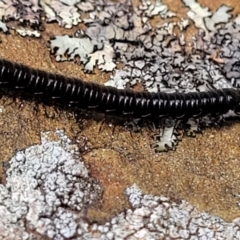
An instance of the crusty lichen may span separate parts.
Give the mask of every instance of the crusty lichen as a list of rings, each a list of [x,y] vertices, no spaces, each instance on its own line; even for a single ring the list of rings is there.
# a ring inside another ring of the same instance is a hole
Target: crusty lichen
[[[113,218],[103,226],[93,226],[97,231],[103,235],[97,239],[102,239],[109,236],[113,239],[167,239],[165,238],[174,239],[232,239],[240,237],[239,219],[235,219],[232,223],[227,223],[220,218],[206,213],[202,213],[185,201],[182,201],[177,203],[163,196],[144,195],[136,185],[133,185],[126,190],[126,193],[133,209],[129,209]],[[105,233],[104,230],[108,230]]]
[[[0,184],[0,214],[5,217],[0,219],[0,239],[33,239],[36,232],[41,236],[46,236],[51,239],[121,239],[159,239],[164,238],[191,239],[231,239],[240,237],[239,219],[235,219],[232,223],[228,223],[218,217],[212,216],[207,213],[202,213],[185,201],[174,202],[163,196],[144,195],[135,184],[125,190],[132,208],[123,211],[103,224],[94,223],[90,224],[85,217],[87,206],[99,198],[101,192],[100,187],[89,175],[84,165],[72,155],[76,153],[76,146],[71,145],[68,138],[59,130],[57,133],[60,138],[58,142],[51,142],[46,138],[47,134],[43,135],[42,144],[18,152],[9,162],[9,168],[7,172],[6,186]]]
[[[101,197],[101,189],[98,183],[88,175],[88,171],[81,160],[77,147],[71,144],[71,142],[64,134],[61,130],[55,132],[60,139],[55,142],[48,141],[48,133],[42,134],[42,144],[34,146],[18,152],[13,156],[9,162],[9,167],[6,173],[6,186],[0,185],[0,201],[1,205],[0,210],[0,216],[6,216],[0,220],[0,236],[9,239],[29,239],[32,234],[28,234],[26,228],[33,230],[40,234],[45,235],[52,239],[63,239],[73,237],[77,232],[77,225],[75,219],[85,215],[85,208]],[[79,213],[76,215],[71,212],[75,210]]]
[[[85,31],[75,32],[78,37],[58,36],[50,42],[50,47],[55,56],[56,60],[74,60],[78,55],[86,71],[92,71],[96,65],[100,70],[110,71],[115,70],[105,84],[119,88],[134,87],[137,83],[141,84],[144,90],[151,92],[182,92],[205,91],[222,88],[233,88],[238,86],[238,72],[235,67],[238,63],[239,48],[238,50],[239,39],[236,35],[240,29],[237,18],[229,23],[231,8],[223,5],[213,12],[194,1],[185,0],[184,4],[190,8],[188,15],[194,22],[196,27],[200,28],[199,32],[192,40],[192,50],[188,54],[184,33],[190,24],[187,18],[153,26],[150,22],[150,17],[164,13],[168,17],[173,15],[161,1],[156,1],[154,5],[149,1],[145,1],[139,6],[134,8],[128,0],[122,3],[112,3],[108,2],[95,11],[91,8],[92,15],[83,21],[87,27]],[[152,145],[157,152],[174,149],[178,141],[174,129],[176,129],[174,120],[172,126],[166,127],[163,123],[160,132],[161,137],[155,137],[156,141]],[[191,121],[191,129],[199,129],[203,126],[214,124],[228,115],[215,118],[203,118],[199,121]],[[180,36],[174,34],[174,28],[179,28],[181,32]],[[115,69],[118,62],[124,66],[120,69]],[[219,49],[217,58],[212,55]],[[167,133],[167,129],[171,130],[172,134]],[[190,129],[185,129],[188,136]],[[83,45],[90,46],[83,49]],[[189,126],[185,122],[182,126]],[[221,23],[227,23],[224,27]],[[199,131],[194,131],[193,135]],[[221,65],[222,61],[226,64]]]

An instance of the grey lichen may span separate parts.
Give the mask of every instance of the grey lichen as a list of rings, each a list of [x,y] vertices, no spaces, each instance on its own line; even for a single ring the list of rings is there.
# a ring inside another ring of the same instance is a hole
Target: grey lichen
[[[22,22],[26,22],[36,26],[40,24],[42,20],[41,19],[41,13],[44,13],[48,22],[56,21],[59,22],[59,25],[70,29],[73,25],[77,25],[81,20],[77,5],[80,1],[79,0],[73,1],[59,1],[41,0],[39,1],[33,0],[18,1],[10,0],[6,1],[0,1],[0,19],[5,20],[3,21],[16,20]]]
[[[73,60],[78,57],[80,58],[80,62],[84,65],[84,71],[92,72],[97,63],[99,69],[107,71],[111,71],[115,68],[116,64],[112,61],[114,53],[112,46],[107,41],[103,44],[98,44],[100,45],[97,50],[93,40],[86,35],[80,35],[78,31],[75,35],[79,37],[69,37],[68,35],[60,36],[56,36],[54,39],[50,40],[51,51],[55,56],[56,60],[59,61]]]
[[[161,0],[157,0],[153,3],[150,1],[142,1],[141,5],[139,7],[140,10],[144,10],[144,15],[147,19],[148,18],[158,15],[162,18],[170,18],[176,16],[176,14],[170,11],[169,11],[168,7],[164,4],[163,4]]]
[[[30,30],[22,28],[18,28],[17,30],[16,28],[16,32],[20,35],[24,37],[27,36],[39,38],[41,35],[39,31],[35,30]]]
[[[59,138],[55,143],[48,140],[48,133],[42,134],[42,143],[18,152],[13,156],[9,162],[9,168],[6,173],[6,186],[0,184],[0,216],[6,216],[0,220],[0,236],[9,239],[29,239],[32,234],[28,234],[26,228],[53,239],[63,239],[72,237],[77,234],[77,230],[78,226],[74,219],[86,215],[85,208],[101,197],[101,188],[97,182],[89,176],[88,171],[81,160],[77,146],[71,144],[71,141],[65,136],[63,131],[58,130],[56,133]],[[78,215],[74,214],[73,211],[77,211]]]
[[[152,26],[150,18],[158,15],[162,18],[169,18],[176,15],[161,1],[143,1],[135,8],[129,0],[116,2],[91,0],[57,1],[44,0],[18,1],[0,1],[1,29],[6,33],[8,28],[5,22],[12,20],[29,23],[34,26],[39,26],[42,20],[41,12],[47,22],[57,21],[61,27],[70,28],[81,22],[87,27],[85,31],[77,30],[73,38],[67,35],[57,36],[50,41],[50,48],[57,61],[71,61],[78,57],[85,70],[91,73],[96,66],[103,71],[114,71],[107,84],[120,88],[132,87],[137,83],[141,83],[145,91],[153,92],[176,92],[203,91],[212,89],[229,87],[238,88],[240,84],[239,63],[240,54],[239,50],[240,16],[231,21],[230,7],[223,5],[213,13],[208,7],[203,7],[195,0],[182,0],[189,9],[188,18]],[[144,195],[138,187],[134,185],[126,190],[131,207],[102,224],[91,224],[85,219],[88,206],[99,200],[102,192],[100,185],[89,174],[81,159],[78,149],[65,135],[63,131],[56,131],[59,141],[50,141],[47,133],[42,134],[42,143],[18,152],[11,158],[6,175],[6,185],[0,184],[0,216],[5,216],[0,218],[0,239],[32,239],[40,237],[47,237],[51,239],[144,239],[176,238],[181,239],[240,239],[240,220],[236,219],[230,223],[207,213],[202,213],[185,201],[175,202],[163,196]],[[200,119],[188,119],[185,123],[174,120],[162,120],[159,125],[159,131],[152,146],[157,151],[175,149],[178,142],[177,131],[184,124],[187,136],[193,136],[200,131],[202,125],[211,125],[217,120],[207,117]],[[200,30],[192,41],[192,52],[186,52],[185,31],[190,23],[190,18]],[[21,34],[31,35],[33,31],[16,29]],[[173,28],[179,28],[182,33],[178,36],[174,34]],[[125,66],[121,70],[116,67],[119,62]]]
[[[5,1],[0,1],[0,19],[5,21],[16,20],[22,22],[29,22],[30,24],[37,25],[40,23],[40,13],[42,10],[41,6],[39,5],[39,1],[34,0],[26,1],[18,1],[9,0]]]
[[[61,204],[61,197],[57,195],[49,196],[49,191],[44,191],[49,187],[52,192],[56,191],[55,184],[49,186],[50,182],[61,182],[61,192],[68,192],[71,187],[65,182],[70,179],[68,172],[64,174],[66,180],[62,181],[57,178],[48,177],[51,173],[51,167],[48,171],[50,161],[43,154],[43,148],[39,149],[40,145],[31,148],[30,154],[34,153],[41,160],[32,164],[25,164],[28,159],[21,150],[9,161],[10,167],[8,174],[6,186],[0,185],[0,214],[5,217],[0,219],[0,239],[5,239],[9,240],[14,239],[38,239],[38,236],[46,236],[51,239],[87,239],[91,240],[112,239],[161,239],[165,238],[188,239],[238,239],[240,236],[240,220],[236,219],[229,223],[220,218],[198,210],[185,201],[181,201],[175,202],[164,196],[144,195],[142,192],[135,184],[125,190],[131,207],[113,217],[106,222],[102,224],[95,223],[91,224],[87,221],[84,214],[87,207],[92,200],[99,198],[100,188],[90,180],[85,168],[81,163],[72,161],[72,164],[66,160],[69,171],[74,176],[78,176],[77,172],[81,168],[81,179],[79,185],[84,184],[84,188],[80,187],[73,194],[83,193],[78,198],[79,208],[74,207],[72,204]],[[59,145],[52,147],[49,141],[45,149],[45,155],[51,148],[52,158],[59,157],[59,147],[62,149],[61,153],[67,153]],[[41,179],[40,183],[33,181],[36,171],[40,173],[45,173]],[[52,166],[56,168],[56,158]],[[64,164],[60,164],[57,168],[61,169]],[[36,166],[33,172],[33,165],[37,165]],[[31,234],[26,228],[31,229]],[[19,166],[19,170],[15,169]],[[77,177],[75,181],[80,179]]]
[[[132,208],[127,210],[113,218],[104,225],[93,228],[103,235],[96,239],[169,239],[238,239],[240,235],[239,219],[235,219],[232,223],[226,223],[223,219],[216,217],[204,212],[203,213],[198,210],[185,201],[177,203],[163,196],[144,195],[136,185],[134,185],[125,190]],[[104,235],[104,229],[109,229]]]
[[[225,5],[221,5],[215,12],[211,12],[209,8],[207,7],[202,7],[200,3],[199,3],[195,0],[183,0],[183,2],[186,6],[190,8],[190,9],[187,14],[189,18],[193,20],[195,24],[196,27],[202,29],[207,33],[210,31],[212,31],[216,30],[216,27],[220,27],[221,22],[222,23],[227,23],[230,19],[232,16],[229,12],[233,9]]]
[[[57,21],[61,27],[70,28],[73,26],[76,26],[80,21],[81,23],[80,12],[79,14],[77,5],[80,1],[79,0],[63,1],[56,1],[40,0],[40,5],[45,13],[46,13],[47,22]]]
[[[0,22],[0,30],[4,32],[5,33],[7,33],[9,30],[6,24],[1,21]]]

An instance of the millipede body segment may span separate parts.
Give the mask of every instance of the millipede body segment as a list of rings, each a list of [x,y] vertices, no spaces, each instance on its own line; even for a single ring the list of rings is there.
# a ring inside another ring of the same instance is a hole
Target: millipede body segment
[[[231,110],[238,112],[240,101],[240,90],[232,89],[211,90],[207,92],[173,93],[168,93],[160,92],[156,93],[142,92],[137,92],[127,89],[123,90],[108,86],[104,86],[94,83],[85,82],[79,79],[66,77],[58,74],[53,74],[1,59],[0,62],[0,87],[6,88],[11,90],[22,91],[28,94],[39,96],[43,99],[53,101],[60,104],[83,109],[94,109],[103,112],[109,112],[114,114],[127,115],[138,118],[152,116],[178,118],[203,117],[201,116],[223,114]]]

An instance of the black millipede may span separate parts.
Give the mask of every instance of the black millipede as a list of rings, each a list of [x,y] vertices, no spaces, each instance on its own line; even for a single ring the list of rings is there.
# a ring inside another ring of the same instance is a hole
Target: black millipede
[[[83,109],[94,109],[97,111],[121,115],[129,115],[135,118],[140,118],[152,116],[155,117],[168,117],[180,119],[194,117],[202,117],[208,115],[213,115],[224,114],[231,110],[238,114],[240,107],[240,90],[227,88],[219,90],[212,90],[204,92],[174,93],[169,93],[159,92],[155,93],[143,92],[138,92],[128,89],[118,89],[113,87],[100,85],[95,83],[86,82],[76,78],[71,78],[58,74],[54,74],[2,59],[0,62],[0,87],[12,90],[25,92],[33,96],[41,96],[42,99],[46,99],[66,106]]]

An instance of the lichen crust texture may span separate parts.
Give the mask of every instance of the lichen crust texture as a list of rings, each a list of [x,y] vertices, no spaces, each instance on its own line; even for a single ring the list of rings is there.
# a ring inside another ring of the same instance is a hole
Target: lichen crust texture
[[[175,202],[164,196],[144,195],[140,189],[134,184],[126,189],[125,193],[131,207],[118,214],[102,224],[96,223],[89,223],[86,219],[86,212],[89,207],[101,199],[102,188],[96,180],[91,177],[81,158],[78,148],[65,134],[63,130],[58,130],[53,133],[59,138],[55,142],[49,138],[50,132],[42,133],[41,144],[33,146],[18,152],[9,160],[6,175],[6,184],[0,184],[0,239],[16,240],[41,239],[45,237],[56,240],[73,239],[112,239],[166,239],[238,239],[240,235],[240,220],[236,219],[229,224],[220,218],[198,210],[186,201]]]
[[[179,14],[167,1],[155,0],[123,0],[119,1],[95,0],[26,0],[22,1],[8,0],[0,0],[0,28],[3,33],[18,34],[23,37],[41,38],[44,33],[42,26],[49,23],[56,23],[67,32],[74,27],[73,34],[55,35],[49,39],[49,53],[54,61],[61,62],[68,61],[79,64],[78,68],[90,75],[101,72],[110,74],[104,85],[121,89],[130,88],[150,92],[183,93],[207,91],[225,88],[240,89],[240,15],[234,13],[234,8],[225,3],[213,10],[196,0],[180,0],[182,8],[187,9],[184,18],[179,18]],[[240,239],[240,218],[227,222],[221,218],[199,210],[186,201],[176,201],[164,196],[146,194],[134,183],[126,188],[125,193],[129,207],[101,223],[91,223],[86,217],[89,208],[98,204],[101,200],[104,190],[101,184],[92,176],[84,162],[78,146],[71,141],[63,130],[57,130],[53,132],[41,132],[41,143],[16,152],[6,164],[5,184],[0,184],[0,240],[45,239],[63,240],[68,239],[131,239]],[[194,136],[205,127],[219,124],[229,117],[237,117],[233,111],[222,115],[180,120],[172,119],[160,119],[154,127],[157,132],[153,138],[151,145],[155,152],[175,150],[180,139],[179,132],[183,131],[186,136]],[[190,28],[195,28],[194,34],[189,37]],[[55,134],[57,140],[51,140],[50,134]],[[0,105],[0,116],[5,108]],[[12,26],[12,22],[18,23]]]

